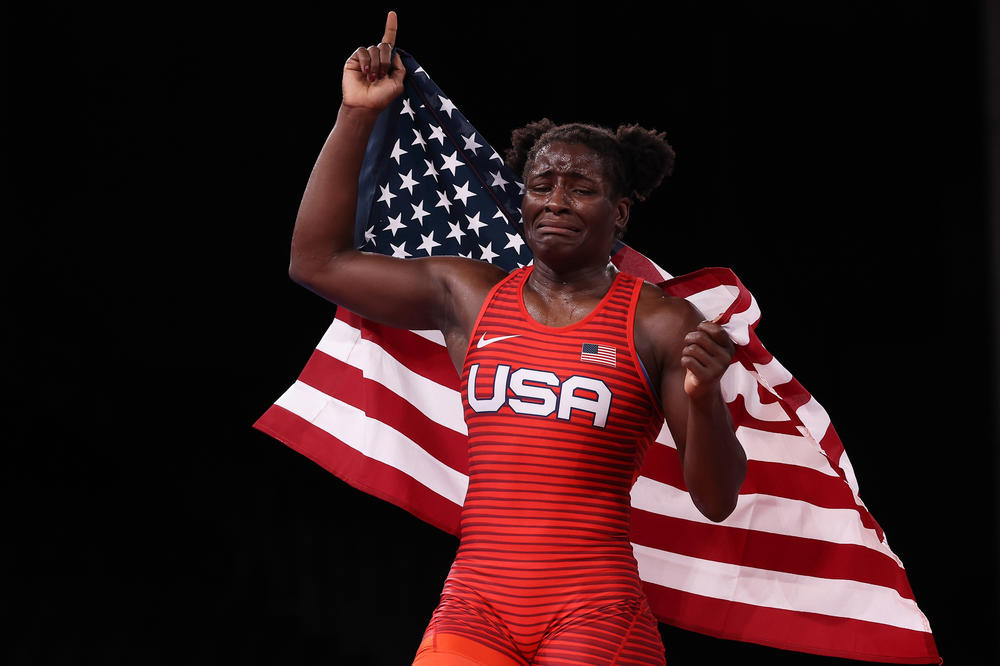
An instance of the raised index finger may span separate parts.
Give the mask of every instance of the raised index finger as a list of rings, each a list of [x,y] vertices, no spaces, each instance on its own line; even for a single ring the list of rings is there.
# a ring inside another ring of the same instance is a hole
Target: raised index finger
[[[381,43],[386,43],[394,47],[395,45],[397,29],[397,14],[393,11],[389,11],[387,16],[385,28]]]

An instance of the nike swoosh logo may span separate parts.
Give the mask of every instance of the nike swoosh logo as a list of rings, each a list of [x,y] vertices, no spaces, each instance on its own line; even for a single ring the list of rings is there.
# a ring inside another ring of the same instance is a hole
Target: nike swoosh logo
[[[477,344],[477,348],[482,348],[488,345],[499,341],[517,337],[520,337],[520,334],[511,335],[495,337],[490,339],[486,339],[486,333],[484,333],[480,339]]]

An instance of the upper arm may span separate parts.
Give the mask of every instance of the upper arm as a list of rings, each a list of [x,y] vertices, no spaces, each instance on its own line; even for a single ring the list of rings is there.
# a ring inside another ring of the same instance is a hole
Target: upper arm
[[[684,389],[686,370],[681,363],[686,336],[705,318],[698,308],[686,299],[668,296],[658,287],[647,285],[640,301],[640,309],[637,315],[636,336],[637,349],[648,367],[652,366],[651,380],[656,383],[665,420],[680,454],[683,458],[686,436],[689,399]]]
[[[292,279],[326,299],[371,320],[394,327],[410,329],[436,329],[446,331],[452,327],[466,324],[472,310],[476,313],[490,287],[505,275],[502,269],[485,262],[454,257],[436,257],[405,259],[358,251],[337,253],[319,268],[304,274],[290,269]]]

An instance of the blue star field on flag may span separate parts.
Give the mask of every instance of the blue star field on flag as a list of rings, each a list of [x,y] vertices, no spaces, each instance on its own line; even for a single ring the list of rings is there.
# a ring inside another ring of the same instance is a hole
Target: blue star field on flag
[[[487,261],[509,271],[530,263],[532,256],[520,233],[520,204],[524,189],[519,176],[504,165],[502,159],[408,53],[397,49],[406,69],[403,94],[381,113],[369,141],[359,181],[359,198],[356,225],[356,246],[363,250],[403,258],[450,255]]]

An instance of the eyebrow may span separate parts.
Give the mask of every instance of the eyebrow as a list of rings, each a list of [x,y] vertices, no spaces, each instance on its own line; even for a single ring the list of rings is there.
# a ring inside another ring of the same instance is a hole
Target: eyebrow
[[[583,173],[578,171],[571,171],[566,173],[568,177],[596,182],[597,178],[592,175]],[[553,175],[554,169],[550,168],[540,172],[529,174],[529,177],[535,178],[542,177],[547,177]]]

